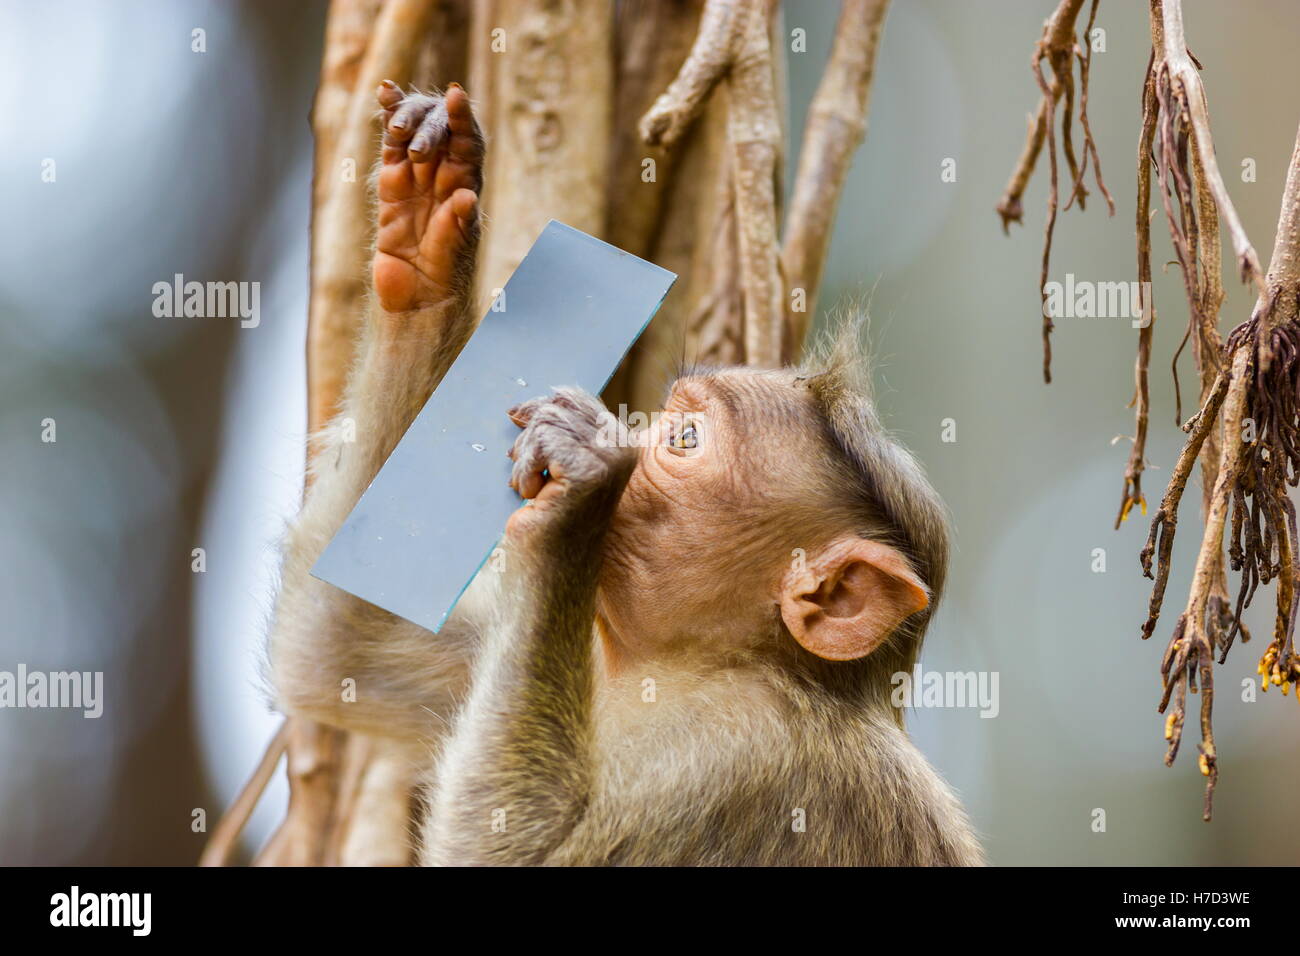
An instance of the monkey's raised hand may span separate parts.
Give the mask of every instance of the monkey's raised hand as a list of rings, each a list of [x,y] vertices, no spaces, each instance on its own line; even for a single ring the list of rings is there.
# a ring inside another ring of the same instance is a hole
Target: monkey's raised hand
[[[507,535],[517,536],[555,512],[566,511],[596,499],[612,508],[636,465],[637,453],[627,436],[626,428],[606,409],[599,399],[579,388],[557,388],[552,395],[532,399],[507,411],[512,420],[524,429],[508,454],[514,462],[510,485],[533,504],[515,511],[507,525]]]
[[[370,317],[357,341],[340,412],[315,438],[314,476],[301,511],[285,538],[281,581],[269,642],[269,653],[278,703],[285,711],[338,726],[399,739],[427,758],[464,697],[485,605],[465,600],[434,642],[428,632],[311,576],[311,568],[447,371],[476,326],[469,294],[478,234],[477,205],[485,148],[465,91],[454,84],[444,96],[405,92],[387,81],[377,91],[386,129],[378,178],[378,230],[372,270],[375,290]],[[364,692],[347,701],[338,693],[339,681],[363,675]]]
[[[406,93],[386,79],[377,91],[385,123],[381,169],[378,178],[378,230],[372,270],[375,291],[382,307],[389,312],[408,312],[438,305],[468,290],[478,234],[478,195],[482,187],[483,138],[473,115],[468,95],[458,84],[452,84],[444,94]]]

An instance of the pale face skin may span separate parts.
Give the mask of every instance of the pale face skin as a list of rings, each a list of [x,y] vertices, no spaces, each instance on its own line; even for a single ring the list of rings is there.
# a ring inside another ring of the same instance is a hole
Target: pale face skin
[[[742,636],[764,633],[775,615],[782,573],[789,566],[797,532],[783,525],[779,516],[793,490],[780,476],[774,455],[757,444],[782,445],[782,436],[771,424],[759,430],[736,414],[737,400],[760,409],[776,390],[790,388],[792,374],[731,371],[681,379],[673,386],[661,417],[648,430],[637,461],[610,528],[598,594],[598,615],[612,656],[618,663],[680,651],[730,650]]]
[[[660,419],[650,430],[610,526],[599,584],[597,614],[610,669],[616,673],[641,660],[689,657],[699,666],[723,662],[736,651],[757,650],[781,621],[789,635],[811,653],[829,660],[853,660],[871,652],[904,618],[927,607],[929,594],[901,554],[887,545],[862,538],[832,514],[826,487],[826,450],[798,412],[808,397],[797,385],[795,372],[730,369],[677,381]]]

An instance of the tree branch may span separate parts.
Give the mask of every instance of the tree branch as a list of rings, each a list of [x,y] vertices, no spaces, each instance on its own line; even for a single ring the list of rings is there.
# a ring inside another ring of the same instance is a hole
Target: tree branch
[[[1204,170],[1205,180],[1213,196],[1221,217],[1228,229],[1238,261],[1239,273],[1242,281],[1254,280],[1263,292],[1263,278],[1258,257],[1246,234],[1228,194],[1217,164],[1209,123],[1207,101],[1197,68],[1188,53],[1184,33],[1181,0],[1152,0],[1153,8],[1162,7],[1163,33],[1163,67],[1180,90],[1176,95],[1195,133],[1195,146]]]
[[[751,0],[746,4],[740,45],[728,76],[728,136],[731,149],[741,284],[743,292],[745,363],[760,367],[779,367],[783,352],[783,286],[777,240],[776,197],[776,171],[782,133],[774,84],[767,0]]]
[[[434,8],[434,0],[390,0],[380,10],[337,137],[337,145],[326,160],[329,136],[320,142],[317,164],[316,205],[312,225],[311,279],[308,331],[308,429],[313,434],[338,410],[366,291],[366,264],[371,226],[371,200],[368,174],[376,156],[375,139],[377,132],[374,90],[384,78],[402,85],[410,83]],[[352,13],[348,3],[335,3],[330,16]],[[317,115],[322,122],[334,123],[332,112],[322,108]],[[337,94],[331,87],[327,96],[336,101]]]
[[[766,368],[780,365],[783,352],[783,286],[777,237],[777,172],[782,130],[774,73],[769,23],[773,7],[770,0],[708,0],[701,18],[700,32],[678,75],[642,119],[639,129],[647,145],[670,145],[678,140],[701,110],[709,94],[720,81],[726,80],[728,137],[744,322],[745,362]]]
[[[699,31],[687,59],[665,92],[661,94],[640,121],[639,128],[642,139],[647,145],[670,147],[679,140],[700,112],[710,93],[731,67],[739,51],[745,24],[753,0],[707,0],[700,21]]]
[[[337,412],[350,363],[367,287],[366,260],[370,247],[372,212],[369,171],[376,154],[375,89],[384,78],[402,84],[410,82],[423,55],[427,57],[428,29],[437,8],[436,0],[388,0],[379,8],[368,0],[336,0],[331,7],[327,38],[346,51],[335,55],[327,50],[313,123],[317,133],[316,177],[313,188],[311,279],[307,341],[308,431],[312,435]],[[336,816],[338,777],[346,751],[346,734],[295,717],[290,720],[287,765],[291,796],[286,818],[256,859],[257,865],[318,865],[329,859],[333,825],[346,828],[347,821]],[[359,63],[353,68],[362,35],[369,37]],[[351,76],[352,90],[346,97],[341,89]]]
[[[286,717],[268,746],[257,768],[212,832],[197,865],[204,867],[222,867],[228,865],[238,845],[241,835],[287,748],[290,732],[289,721]]]
[[[787,360],[799,351],[815,316],[818,295],[838,205],[853,156],[865,136],[876,58],[889,0],[844,0],[830,59],[808,113],[780,259],[787,283],[786,319],[788,340],[791,344]],[[803,290],[803,309],[795,311],[790,293]]]

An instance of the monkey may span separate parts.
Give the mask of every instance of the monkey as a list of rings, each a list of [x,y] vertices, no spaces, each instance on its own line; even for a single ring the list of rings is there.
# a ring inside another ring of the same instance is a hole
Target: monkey
[[[268,642],[272,684],[283,711],[391,740],[423,773],[420,861],[427,865],[982,865],[982,850],[962,805],[905,732],[902,711],[891,703],[892,675],[910,673],[945,583],[949,547],[945,508],[915,459],[885,433],[858,356],[859,327],[851,321],[799,368],[685,368],[668,390],[663,414],[634,434],[587,391],[565,386],[504,411],[521,430],[510,453],[509,483],[524,501],[505,526],[502,568],[484,567],[436,635],[311,577],[309,570],[475,327],[470,302],[485,148],[467,93],[454,83],[443,95],[406,92],[386,81],[377,92],[384,119],[371,306],[338,418],[318,435],[309,492],[285,539],[281,581]],[[356,682],[355,701],[339,693],[348,678]],[[345,442],[340,423],[351,420],[356,440]]]

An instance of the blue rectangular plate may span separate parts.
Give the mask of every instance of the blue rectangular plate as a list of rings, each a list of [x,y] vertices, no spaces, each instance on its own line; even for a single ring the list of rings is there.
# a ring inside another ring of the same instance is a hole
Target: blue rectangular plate
[[[312,569],[316,577],[432,631],[438,631],[463,591],[499,542],[506,520],[522,501],[508,485],[511,464],[506,454],[520,431],[505,415],[508,407],[561,385],[576,385],[597,394],[604,387],[675,281],[676,275],[555,220],[548,223],[460,355]]]

